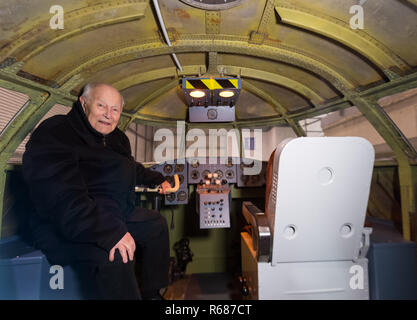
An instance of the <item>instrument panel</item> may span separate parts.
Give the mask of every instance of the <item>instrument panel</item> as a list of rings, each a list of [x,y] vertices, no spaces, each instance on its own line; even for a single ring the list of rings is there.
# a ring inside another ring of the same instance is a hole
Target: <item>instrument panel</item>
[[[219,158],[215,159],[215,163],[210,163],[208,158],[195,158],[188,162],[188,180],[190,184],[197,184],[204,183],[207,179],[209,174],[217,173],[217,178],[221,180],[223,184],[229,183],[236,183],[237,179],[236,170],[237,165],[233,163],[233,158]],[[213,159],[210,160],[213,162]]]
[[[165,195],[164,202],[165,206],[173,205],[188,204],[189,198],[188,184],[196,184],[196,208],[199,215],[200,225],[200,229],[225,228],[230,227],[231,189],[231,184],[235,184],[238,187],[261,187],[265,185],[266,177],[266,170],[267,162],[262,162],[256,161],[251,163],[249,159],[231,158],[219,158],[198,157],[189,159],[179,159],[165,162],[153,165],[150,169],[161,173],[172,186],[174,186],[174,174],[178,175],[180,185],[179,189],[175,192]]]
[[[174,187],[174,175],[177,174],[180,182],[180,187],[177,192],[165,195],[165,205],[188,204],[188,188],[187,165],[184,163],[178,163],[182,161],[173,160],[175,161],[166,162],[154,165],[149,169],[159,172],[164,175],[167,181]]]

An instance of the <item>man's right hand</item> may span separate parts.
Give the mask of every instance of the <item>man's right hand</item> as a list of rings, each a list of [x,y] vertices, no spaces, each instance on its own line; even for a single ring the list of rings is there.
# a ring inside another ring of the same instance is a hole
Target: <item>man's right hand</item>
[[[110,250],[109,257],[109,261],[112,262],[114,261],[114,256],[116,249],[118,249],[120,254],[121,255],[123,259],[123,263],[127,263],[129,261],[127,260],[133,261],[134,255],[136,248],[135,242],[133,238],[128,231],[119,242]]]

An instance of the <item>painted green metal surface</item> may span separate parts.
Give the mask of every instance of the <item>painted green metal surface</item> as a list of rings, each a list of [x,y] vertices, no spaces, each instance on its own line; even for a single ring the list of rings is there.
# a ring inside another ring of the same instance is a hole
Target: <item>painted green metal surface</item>
[[[402,212],[402,217],[403,235],[405,239],[410,240],[411,238],[411,225],[410,218],[413,214],[414,206],[413,201],[415,190],[413,190],[413,186],[411,174],[411,167],[410,162],[415,162],[417,159],[417,154],[413,147],[400,130],[379,105],[376,101],[369,99],[354,97],[350,97],[351,102],[360,110],[365,117],[374,127],[394,152],[398,163],[399,164],[398,169],[400,180],[401,208]]]
[[[417,0],[364,2],[362,6],[377,9],[366,13],[366,30],[352,30],[349,26],[349,2],[340,0],[307,1],[257,0],[242,1],[233,8],[216,11],[203,10],[189,6],[182,1],[159,0],[172,47],[167,46],[161,35],[161,26],[157,21],[152,3],[148,0],[114,0],[92,1],[75,0],[64,4],[65,26],[64,30],[52,30],[49,25],[50,18],[49,3],[4,0],[0,6],[0,12],[11,13],[1,17],[0,26],[3,36],[0,40],[0,87],[28,94],[30,101],[13,120],[0,137],[0,192],[4,186],[4,172],[7,160],[26,135],[55,103],[71,105],[77,97],[71,93],[99,74],[105,79],[113,66],[127,66],[132,62],[142,62],[126,76],[114,76],[113,85],[123,91],[146,83],[155,88],[149,96],[132,95],[128,109],[135,113],[123,112],[119,126],[123,131],[134,121],[153,126],[176,127],[176,120],[156,111],[146,115],[144,108],[157,108],[156,99],[167,92],[174,94],[182,76],[220,73],[242,77],[244,90],[261,98],[277,112],[276,116],[260,114],[252,119],[241,119],[229,124],[187,124],[187,128],[202,127],[247,128],[288,124],[300,136],[306,135],[297,121],[355,105],[394,151],[399,172],[404,234],[406,238],[414,238],[416,221],[416,152],[408,140],[377,103],[379,98],[417,87],[416,59],[406,51],[414,51],[417,35],[415,28]],[[297,94],[311,103],[311,107],[301,111],[287,112],[291,108],[269,94],[265,88],[251,84],[251,80],[262,81],[277,88],[287,88],[288,94]],[[169,58],[152,68],[146,65],[151,58],[168,56],[173,53],[182,56],[183,72],[179,71]],[[301,80],[290,73],[281,74],[279,65],[288,65],[306,75],[314,75]],[[243,56],[271,62],[274,71],[265,70],[268,64],[245,66]],[[236,65],[221,62],[223,53],[236,58]],[[391,19],[389,24],[396,33],[386,26],[392,13],[402,14],[395,21]],[[324,91],[336,95],[332,101],[326,101]],[[362,82],[361,77],[365,74],[375,82]],[[346,66],[347,61],[359,61],[363,64]],[[167,79],[167,83],[158,87],[158,79]],[[319,81],[323,86],[312,87],[313,81]],[[56,68],[50,67],[55,60],[61,61]],[[201,242],[199,249],[212,250]],[[374,30],[379,25],[385,32]],[[415,17],[404,21],[402,17]],[[335,54],[330,49],[338,47]],[[220,260],[226,256],[220,253]],[[217,236],[224,237],[221,231]]]
[[[405,70],[410,67],[391,50],[361,30],[355,30],[350,27],[349,24],[317,12],[310,12],[290,5],[286,5],[281,3],[275,7],[283,22],[314,32],[340,42],[363,55],[373,62],[383,71],[388,70],[394,67],[400,70]],[[388,72],[386,75],[391,78],[397,78],[393,74]]]
[[[105,3],[99,3],[86,6],[67,12],[64,11],[64,28],[59,32],[53,32],[49,25],[51,17],[48,11],[44,11],[43,20],[41,16],[39,20],[35,22],[28,20],[26,28],[23,24],[19,26],[21,30],[29,30],[20,34],[10,45],[6,46],[0,50],[0,56],[11,56],[17,51],[24,52],[24,57],[20,60],[26,61],[35,56],[48,47],[58,42],[68,40],[76,35],[96,29],[129,21],[141,19],[145,16],[145,12],[149,4],[145,1],[121,1],[112,1]],[[96,18],[101,16],[101,20]]]
[[[318,104],[325,100],[319,95],[321,94],[314,91],[304,84],[286,77],[277,74],[254,69],[249,68],[232,66],[224,65],[220,65],[217,69],[223,71],[227,75],[234,76],[238,75],[243,78],[256,79],[271,83],[288,88],[294,91],[309,100],[314,104]]]
[[[140,58],[144,58],[152,56],[165,55],[173,53],[198,52],[221,52],[241,54],[269,59],[275,61],[285,62],[310,71],[321,76],[329,81],[338,89],[342,91],[355,88],[355,84],[353,80],[347,78],[338,71],[336,67],[327,65],[325,61],[320,61],[311,56],[306,52],[285,47],[260,46],[250,44],[242,38],[230,37],[226,40],[219,36],[215,36],[211,39],[204,35],[196,35],[179,40],[171,47],[166,46],[158,42],[154,42],[109,50],[102,54],[99,53],[92,58],[79,62],[77,66],[72,67],[68,70],[63,70],[56,80],[59,84],[63,82],[74,74],[82,74],[83,70],[88,70],[96,72],[113,64],[125,62]]]
[[[287,115],[288,111],[277,101],[269,95],[264,92],[259,88],[248,82],[243,82],[242,85],[243,88],[262,98],[264,100],[271,104],[277,113],[279,113],[288,124],[294,131],[297,135],[298,136],[306,136],[306,135],[303,129],[299,126],[298,122],[288,118]]]

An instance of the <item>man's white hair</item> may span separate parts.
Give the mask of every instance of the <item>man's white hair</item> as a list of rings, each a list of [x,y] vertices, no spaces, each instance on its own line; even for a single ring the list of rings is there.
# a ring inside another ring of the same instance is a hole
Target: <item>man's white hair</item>
[[[101,86],[107,86],[112,88],[119,92],[122,102],[122,108],[123,108],[125,103],[122,94],[115,88],[111,85],[104,83],[100,83],[93,82],[86,84],[83,88],[81,96],[85,98],[83,99],[89,100],[91,92],[94,88]]]

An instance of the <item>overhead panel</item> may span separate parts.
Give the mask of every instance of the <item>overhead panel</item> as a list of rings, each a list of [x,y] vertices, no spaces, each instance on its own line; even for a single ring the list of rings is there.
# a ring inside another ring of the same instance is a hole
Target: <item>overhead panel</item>
[[[383,71],[393,68],[400,70],[407,70],[407,64],[381,43],[364,32],[359,30],[354,30],[346,23],[320,13],[312,12],[291,6],[280,4],[274,7],[284,23],[296,26],[325,36],[340,42],[358,52],[371,61]]]
[[[265,95],[269,96],[279,103],[288,112],[293,112],[299,109],[306,108],[311,108],[314,106],[306,98],[298,94],[294,91],[288,88],[283,87],[279,86],[259,80],[250,79],[244,81],[243,87],[247,89],[246,86],[247,84],[251,84],[262,90]]]
[[[250,78],[260,80],[285,87],[290,89],[296,92],[314,103],[318,103],[324,100],[320,95],[305,85],[290,78],[274,73],[272,73],[243,67],[223,66],[218,67],[223,70],[227,74],[235,74],[245,78]]]
[[[189,107],[189,122],[231,122],[235,121],[235,107],[241,88],[241,78],[183,78],[182,84],[182,88],[184,92],[185,98]]]
[[[187,109],[183,99],[183,91],[177,86],[161,95],[150,103],[147,104],[135,114],[139,116],[150,117],[157,120],[158,119],[173,122],[179,120],[185,120],[187,113]]]
[[[159,97],[163,96],[168,92],[172,92],[172,89],[176,89],[175,92],[178,92],[178,79],[174,79],[167,82],[162,86],[155,88],[153,92],[145,97],[143,98],[138,98],[134,101],[132,106],[134,110],[133,113],[137,114],[147,105],[158,99]]]
[[[165,79],[160,79],[144,83],[140,83],[125,89],[121,91],[122,94],[125,100],[125,104],[124,111],[131,113],[134,113],[138,107],[144,107],[143,102],[151,96],[152,96],[154,92],[160,90],[158,89],[163,88],[169,83],[173,80],[164,78]],[[147,103],[152,102],[151,100]],[[177,80],[177,85],[179,83]]]
[[[87,31],[105,26],[143,18],[148,4],[145,2],[118,1],[116,2],[100,3],[99,5],[93,5],[67,12],[64,11],[64,29],[53,30],[50,26],[50,22],[51,16],[47,16],[47,19],[32,29],[26,32],[16,39],[8,46],[0,51],[0,57],[6,57],[11,55],[18,49],[20,53],[24,52],[23,62],[28,60],[39,53],[47,47],[53,44],[70,38],[76,35]]]
[[[294,0],[283,0],[279,3],[291,4],[292,6],[325,14],[349,24],[352,18],[354,23],[358,21],[359,5],[363,8],[364,19],[363,30],[359,30],[365,32],[382,43],[391,50],[409,65],[412,66],[417,66],[417,56],[414,54],[417,50],[417,31],[416,7],[410,2],[416,0],[381,0],[377,1],[373,0],[349,0],[324,0],[316,1]],[[350,12],[351,8],[354,13]],[[351,7],[355,4],[355,8]]]
[[[347,101],[333,104],[330,99],[340,99],[354,90],[361,92],[383,81],[382,72],[392,80],[398,76],[405,80],[401,72],[410,72],[404,49],[414,49],[415,24],[410,17],[415,17],[414,1],[364,1],[363,5],[368,11],[365,31],[349,29],[349,6],[356,1],[324,0],[311,2],[298,0],[285,1],[205,0],[174,1],[160,0],[161,8],[173,46],[168,48],[162,39],[149,0],[109,0],[91,3],[76,0],[63,6],[65,11],[65,29],[52,31],[48,26],[50,15],[46,4],[33,5],[17,10],[12,1],[5,0],[2,8],[10,9],[20,23],[10,21],[14,32],[5,29],[6,24],[1,21],[2,30],[13,43],[6,43],[0,38],[0,57],[8,51],[11,61],[27,60],[20,74],[37,82],[60,87],[67,93],[71,82],[77,80],[77,90],[88,81],[109,81],[128,95],[129,122],[133,116],[172,120],[186,113],[184,98],[177,98],[182,92],[173,89],[181,77],[201,76],[209,66],[211,73],[248,80],[258,88],[257,93],[268,100],[255,112],[248,112],[254,120],[268,117],[272,100],[277,114],[281,114],[277,105],[299,117],[325,108],[336,109]],[[395,22],[392,29],[381,35],[387,24],[384,20],[400,14],[405,23]],[[173,66],[170,56],[176,53],[184,66],[184,71],[180,72]],[[178,109],[166,109],[168,116],[164,118],[164,98],[169,106],[179,101]],[[147,98],[143,92],[135,93],[131,88],[146,86]],[[36,17],[31,20],[24,19],[32,10]],[[236,108],[246,108],[246,101],[237,103]],[[171,100],[163,93],[164,88],[171,96]],[[282,24],[276,14],[282,18]],[[408,39],[409,44],[402,45]]]
[[[178,72],[176,67],[171,67],[159,69],[152,70],[147,72],[140,72],[124,78],[112,84],[119,90],[123,90],[131,86],[155,80],[166,78],[170,78],[178,76],[180,74],[189,75],[198,74],[203,68],[199,65],[195,66],[183,66],[183,72]]]
[[[271,105],[263,99],[252,93],[243,88],[236,106],[236,116],[238,120],[248,120],[256,118],[276,116],[278,115]]]
[[[88,76],[85,80],[109,82],[113,84],[123,79],[129,78],[133,75],[138,74],[144,74],[147,72],[157,69],[172,68],[173,64],[172,59],[169,55],[160,55],[162,56],[150,57],[145,59],[141,59],[137,58],[123,63],[118,63],[93,73]]]
[[[219,72],[223,72],[229,75],[238,75],[255,79],[258,78],[262,78],[266,81],[279,84],[285,87],[290,86],[298,92],[305,91],[297,89],[301,86],[314,92],[315,98],[319,100],[324,100],[337,97],[337,93],[332,89],[330,85],[317,76],[298,67],[297,66],[261,58],[241,55],[222,53],[219,57],[219,63],[218,68]],[[314,101],[313,96],[307,95],[309,99]],[[285,81],[277,81],[278,78],[285,79]],[[286,83],[288,79],[292,80],[292,83]]]
[[[203,52],[220,52],[241,54],[263,58],[275,61],[282,62],[302,68],[327,80],[336,88],[341,91],[354,88],[356,84],[354,80],[344,74],[336,67],[300,51],[285,47],[254,46],[242,41],[234,41],[233,36],[229,41],[219,37],[218,39],[200,39],[196,38],[183,40],[170,48],[160,43],[153,43],[110,50],[103,54],[85,61],[70,69],[64,69],[60,74],[57,81],[61,82],[75,74],[82,73],[83,70],[93,70],[97,71],[106,66],[131,60],[136,56],[145,57],[157,55],[168,54],[173,52],[177,53],[194,51]]]

